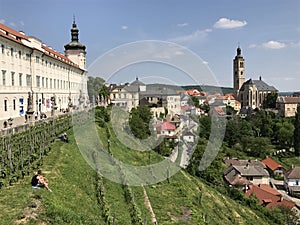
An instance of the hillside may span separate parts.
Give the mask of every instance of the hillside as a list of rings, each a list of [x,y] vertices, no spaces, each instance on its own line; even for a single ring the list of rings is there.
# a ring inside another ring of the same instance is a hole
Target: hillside
[[[86,163],[76,145],[73,133],[69,131],[70,144],[57,141],[53,144],[51,152],[45,158],[42,168],[45,174],[49,179],[52,193],[44,190],[32,190],[29,184],[31,177],[27,177],[16,184],[0,189],[0,209],[1,213],[0,224],[99,224],[105,224],[105,212],[109,211],[115,224],[125,225],[138,224],[133,222],[130,204],[126,198],[127,189],[123,186],[103,178],[101,180],[105,198],[103,202],[99,201],[99,196],[96,192],[97,184],[97,177],[95,171]],[[269,224],[264,218],[260,218],[256,213],[219,193],[202,181],[181,170],[171,178],[158,184],[145,187],[147,194],[156,217],[159,224],[176,224],[180,225],[189,224]],[[143,221],[151,224],[151,216],[146,206],[142,187],[130,187],[134,195],[134,201]],[[128,160],[128,162],[138,160],[146,160],[148,156],[139,155],[137,159],[134,156],[135,151],[127,149],[125,152],[118,142],[117,148],[112,146],[112,153]],[[104,128],[99,128],[100,137],[105,139]],[[112,135],[111,142],[117,143]]]

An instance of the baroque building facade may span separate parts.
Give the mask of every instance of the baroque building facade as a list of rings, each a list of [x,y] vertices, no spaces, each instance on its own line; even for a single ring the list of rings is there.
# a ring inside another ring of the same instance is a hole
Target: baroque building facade
[[[26,36],[23,32],[19,32],[8,27],[0,23],[0,43],[1,47],[0,52],[0,120],[14,119],[18,119],[27,117],[28,113],[36,118],[40,118],[40,115],[50,116],[55,111],[67,111],[85,104],[87,99],[87,86],[86,82],[87,78],[86,63],[86,47],[78,41],[78,30],[74,19],[71,31],[71,42],[65,45],[65,54],[60,53],[47,46],[40,39],[30,36]]]
[[[253,109],[258,108],[264,108],[264,103],[266,99],[268,94],[274,93],[278,93],[278,91],[275,87],[271,86],[264,82],[260,76],[258,80],[249,79],[245,82],[245,60],[241,53],[241,49],[239,46],[237,49],[237,53],[233,61],[233,85],[235,97],[240,101],[242,108],[249,107]]]

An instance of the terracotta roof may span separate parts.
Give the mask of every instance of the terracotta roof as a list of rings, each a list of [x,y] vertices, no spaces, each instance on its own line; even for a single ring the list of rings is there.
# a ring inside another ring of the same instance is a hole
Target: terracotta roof
[[[281,197],[281,195],[275,195],[267,190],[262,188],[257,185],[250,185],[248,191],[244,194],[248,197],[252,194],[253,194],[258,198],[259,202],[258,204],[261,205],[265,204],[265,205],[267,208],[280,206],[285,206],[289,208],[293,208],[295,205],[295,203],[291,201],[289,201]]]
[[[285,174],[284,174],[286,178],[292,179],[297,178],[295,179],[300,179],[300,166],[297,166],[285,172]]]
[[[287,104],[296,104],[300,103],[300,97],[296,97],[288,96],[284,97],[286,96],[281,96],[283,97],[279,97],[279,101],[277,102],[281,102]]]
[[[227,94],[223,96],[224,101],[225,100],[230,99],[231,100],[235,100],[234,96],[231,94]]]
[[[164,121],[163,123],[156,125],[156,128],[159,130],[174,130],[176,129],[175,125],[172,124],[167,121]]]
[[[1,23],[0,24],[0,35],[4,37],[6,37],[15,41],[20,42],[22,38],[23,39],[28,40],[28,37],[23,34],[8,27]]]
[[[281,195],[280,192],[279,192],[270,186],[266,184],[260,184],[257,186],[261,188],[261,189],[273,194],[274,195],[280,196]]]
[[[79,66],[71,61],[69,58],[62,54],[44,45],[42,45],[42,47],[45,51],[44,53],[51,57],[64,62],[69,64],[75,67],[79,68]]]
[[[216,112],[220,115],[224,115],[227,114],[223,111],[222,107],[218,106],[215,106],[214,108]]]
[[[186,92],[188,95],[199,96],[200,94],[200,92],[196,89],[192,89],[194,90],[186,90]]]
[[[273,171],[279,168],[283,168],[282,166],[271,158],[269,157],[265,158],[263,161],[262,159],[262,163],[264,163],[267,167]]]
[[[28,36],[25,35],[4,25],[5,24],[0,23],[0,36],[7,38],[13,41],[28,47],[32,49],[36,49],[36,50],[41,51],[40,49],[37,49],[28,45],[28,44],[23,43],[21,40],[23,39],[28,41],[29,44],[31,42]],[[80,67],[69,59],[69,58],[62,54],[48,47],[44,44],[41,45],[41,46],[44,51],[42,51],[44,53],[50,57],[51,57],[58,60],[73,66],[74,67],[78,68]]]

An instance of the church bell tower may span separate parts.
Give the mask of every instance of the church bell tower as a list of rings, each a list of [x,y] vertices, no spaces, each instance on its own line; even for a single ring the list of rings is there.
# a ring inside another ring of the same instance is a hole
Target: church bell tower
[[[65,50],[65,55],[73,62],[78,65],[80,69],[85,70],[86,70],[86,46],[80,43],[79,40],[78,35],[79,37],[79,29],[78,29],[75,21],[75,17],[74,17],[72,26],[71,31],[71,42],[67,44],[64,46]]]
[[[234,59],[233,62],[233,85],[235,97],[238,98],[239,94],[239,91],[245,81],[245,61],[241,53],[241,49],[239,46],[237,49],[237,54]]]

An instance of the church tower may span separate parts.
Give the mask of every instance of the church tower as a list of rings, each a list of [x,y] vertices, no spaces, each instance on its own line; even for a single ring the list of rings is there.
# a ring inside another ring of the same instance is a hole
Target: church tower
[[[245,81],[245,61],[241,53],[241,49],[239,46],[237,49],[237,54],[234,59],[233,62],[233,83],[234,93],[236,98],[239,98],[239,91]]]
[[[75,19],[75,17],[74,17],[72,26],[71,31],[71,42],[67,44],[64,46],[65,50],[65,55],[73,62],[78,65],[80,69],[86,70],[86,46],[80,43],[79,40],[78,35],[79,37],[79,31],[76,24]]]

